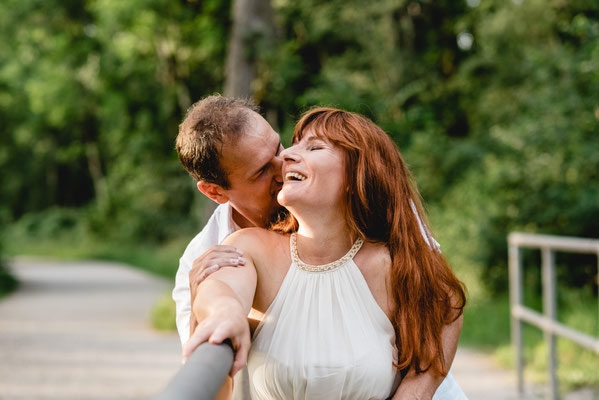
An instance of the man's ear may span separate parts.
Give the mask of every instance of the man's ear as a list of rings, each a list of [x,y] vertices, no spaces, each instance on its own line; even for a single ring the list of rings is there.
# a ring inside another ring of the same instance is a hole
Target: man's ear
[[[197,182],[197,187],[199,191],[212,200],[219,204],[223,204],[229,201],[229,199],[224,190],[220,185],[213,183],[206,182],[202,180]]]

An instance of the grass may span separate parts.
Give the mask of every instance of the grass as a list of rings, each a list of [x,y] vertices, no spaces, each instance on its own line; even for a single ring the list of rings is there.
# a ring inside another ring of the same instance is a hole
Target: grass
[[[33,256],[57,259],[91,259],[123,262],[142,269],[159,276],[173,280],[178,267],[178,261],[188,242],[189,238],[178,238],[165,243],[157,244],[148,244],[106,240],[67,233],[49,238],[41,238],[37,237],[27,238],[14,237],[5,243],[5,253],[8,257],[13,256]]]
[[[509,308],[509,301],[506,295],[499,298],[470,298],[464,312],[464,321],[460,340],[460,344],[465,346],[478,348],[489,352],[500,346],[509,345],[510,341]]]
[[[151,322],[154,329],[165,331],[172,331],[176,330],[176,321],[175,323],[176,313],[175,304],[173,300],[170,293],[164,294],[156,303],[151,310]]]

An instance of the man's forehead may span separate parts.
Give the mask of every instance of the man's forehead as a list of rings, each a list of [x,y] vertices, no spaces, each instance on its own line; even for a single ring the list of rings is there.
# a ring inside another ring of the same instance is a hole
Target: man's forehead
[[[280,141],[279,135],[268,125],[262,129],[255,129],[249,130],[241,135],[238,139],[225,144],[222,149],[221,158],[221,162],[223,167],[228,174],[234,174],[247,178],[271,160],[276,154]]]
[[[255,112],[251,112],[248,116],[247,122],[244,130],[243,135],[268,138],[276,134],[268,122],[259,114]]]

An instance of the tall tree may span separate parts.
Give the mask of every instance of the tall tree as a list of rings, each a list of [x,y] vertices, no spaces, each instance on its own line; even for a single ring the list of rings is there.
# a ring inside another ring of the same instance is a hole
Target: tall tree
[[[264,53],[269,51],[274,43],[275,32],[272,7],[269,0],[235,0],[233,8],[233,22],[228,52],[226,68],[225,95],[235,97],[253,97],[254,93],[252,85],[256,77],[256,63]]]

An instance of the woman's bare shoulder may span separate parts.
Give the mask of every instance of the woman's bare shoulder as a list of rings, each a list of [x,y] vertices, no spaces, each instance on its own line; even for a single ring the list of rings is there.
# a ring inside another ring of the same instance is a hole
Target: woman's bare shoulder
[[[223,242],[222,244],[234,246],[240,248],[241,250],[250,252],[257,255],[265,250],[271,249],[275,245],[284,240],[284,235],[261,228],[255,227],[251,228],[245,228],[237,231],[228,236]]]
[[[368,275],[372,274],[379,275],[383,272],[387,273],[389,271],[391,264],[391,257],[388,248],[383,244],[379,243],[365,242],[360,252],[356,256],[356,262],[360,267],[364,275],[368,274]]]
[[[262,228],[256,227],[252,227],[248,228],[244,228],[236,231],[230,234],[223,242],[227,242],[245,240],[250,240],[257,236],[261,236],[268,232],[267,230]]]
[[[383,244],[378,243],[366,242],[361,250],[356,256],[355,261],[367,284],[372,294],[379,306],[386,314],[390,318],[392,309],[388,289],[388,282],[390,274],[391,262],[390,254],[387,247]]]

